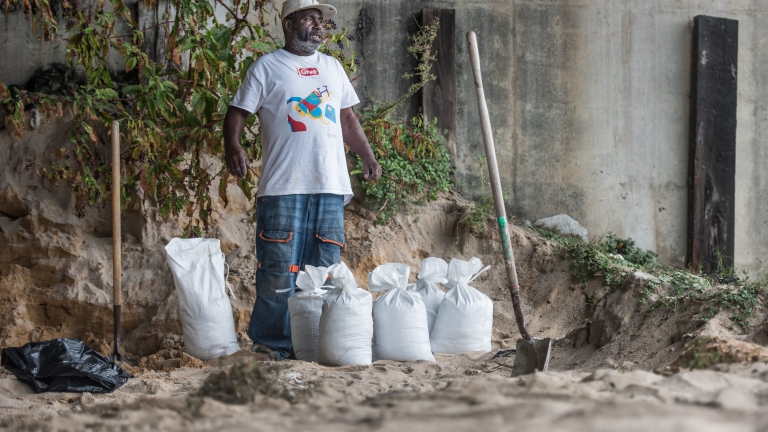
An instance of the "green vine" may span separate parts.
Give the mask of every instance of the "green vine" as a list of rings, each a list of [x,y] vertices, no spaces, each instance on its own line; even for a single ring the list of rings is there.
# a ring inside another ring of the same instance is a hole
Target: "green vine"
[[[402,96],[393,102],[366,107],[361,116],[362,125],[375,155],[384,172],[379,182],[363,181],[362,185],[366,201],[374,205],[379,215],[377,223],[381,224],[387,222],[398,210],[411,204],[437,199],[438,193],[448,191],[453,187],[452,172],[450,157],[444,145],[444,139],[436,124],[436,119],[431,122],[426,121],[421,112],[408,122],[398,123],[391,119],[392,111],[399,105],[413,95],[427,83],[435,78],[429,71],[432,63],[436,57],[430,51],[440,23],[436,19],[433,23],[420,29],[412,38],[412,44],[407,50],[419,61],[414,73],[405,73],[404,78],[418,78]],[[352,174],[362,174],[362,160],[358,159],[358,164]]]
[[[634,240],[630,238],[622,239],[609,231],[606,237],[601,243],[601,248],[603,252],[616,255],[621,255],[624,260],[641,267],[646,267],[652,264],[658,255],[652,251],[644,251],[636,245]]]
[[[574,277],[585,286],[590,278],[601,276],[605,278],[608,295],[620,288],[629,276],[637,271],[642,271],[651,276],[645,283],[640,302],[644,303],[652,298],[652,303],[645,313],[649,314],[658,308],[666,310],[665,319],[682,307],[697,307],[698,321],[702,323],[707,322],[722,311],[729,311],[733,325],[743,330],[748,329],[756,311],[761,309],[768,290],[768,279],[753,281],[747,277],[740,279],[726,273],[730,278],[714,280],[709,276],[696,274],[684,269],[679,269],[653,262],[656,254],[636,247],[633,239],[621,239],[610,233],[600,244],[590,245],[571,237],[566,237],[538,228],[533,229],[543,237],[556,242],[558,246],[558,252],[565,258],[570,260]],[[719,280],[727,280],[731,283],[721,284]],[[627,255],[617,254],[623,250]]]
[[[208,228],[213,211],[211,192],[216,189],[225,206],[228,202],[227,187],[229,176],[225,169],[212,173],[204,155],[222,157],[222,121],[231,100],[249,66],[259,57],[280,47],[281,43],[268,33],[266,20],[277,9],[271,0],[170,0],[171,12],[164,15],[162,23],[143,29],[132,18],[122,0],[94,1],[81,5],[75,0],[61,0],[68,27],[61,34],[48,0],[5,0],[4,12],[23,11],[35,28],[42,30],[44,43],[60,36],[66,43],[68,67],[83,69],[85,80],[64,95],[45,95],[7,87],[0,81],[0,101],[8,114],[6,122],[13,126],[17,137],[24,135],[24,108],[31,105],[44,114],[62,116],[65,105],[71,107],[75,117],[70,146],[54,150],[54,163],[41,169],[42,176],[55,184],[66,182],[74,188],[77,212],[82,216],[86,204],[94,205],[103,202],[110,187],[110,166],[98,156],[105,144],[99,135],[114,120],[120,120],[122,149],[121,193],[124,205],[136,197],[139,190],[156,201],[159,213],[166,219],[185,215],[188,219],[184,235],[199,236]],[[357,63],[352,55],[343,55],[344,41],[354,39],[345,30],[329,34],[321,51],[339,59],[347,72],[356,73]],[[241,143],[251,159],[255,160],[261,157],[260,132],[257,116],[248,116]],[[154,59],[141,50],[147,31],[157,28],[165,34],[167,56]],[[248,199],[252,199],[258,178],[252,171],[236,183]],[[112,50],[122,56],[125,72],[110,71],[106,56]],[[214,13],[216,7],[228,11],[221,22]],[[328,30],[335,30],[336,24],[329,20],[325,25]],[[157,1],[148,1],[145,7],[158,8]]]
[[[67,91],[57,95],[28,92],[16,87],[8,88],[0,81],[0,102],[8,114],[6,122],[13,126],[17,137],[23,136],[25,107],[32,105],[44,115],[62,116],[65,107],[71,107],[75,117],[70,146],[54,150],[54,162],[40,170],[42,177],[55,184],[67,182],[75,191],[77,212],[82,216],[87,205],[103,203],[110,188],[110,168],[100,155],[106,145],[102,137],[112,120],[120,120],[122,149],[121,195],[124,206],[140,192],[154,200],[162,218],[186,216],[185,236],[199,236],[208,229],[213,212],[212,191],[216,190],[225,207],[228,203],[227,186],[230,177],[225,168],[213,173],[204,161],[207,154],[222,158],[222,121],[232,97],[249,66],[259,57],[281,47],[281,42],[268,33],[266,20],[278,10],[272,0],[169,0],[172,7],[156,26],[141,29],[121,0],[95,0],[82,5],[76,0],[61,0],[61,9],[68,26],[61,33],[48,0],[4,0],[6,14],[23,11],[35,28],[42,32],[41,41],[48,42],[60,36],[66,43],[67,67],[84,71],[84,83],[70,83]],[[407,123],[395,123],[389,118],[394,109],[435,77],[428,72],[436,56],[430,50],[439,25],[438,21],[415,34],[408,51],[420,60],[416,70],[403,77],[417,79],[403,96],[390,103],[368,107],[361,115],[363,127],[386,175],[380,182],[364,182],[366,199],[380,206],[380,221],[386,221],[403,204],[436,198],[436,194],[452,187],[450,162],[437,127],[419,115]],[[327,36],[319,50],[339,60],[348,74],[356,73],[359,62],[344,50],[356,39],[331,20],[325,22]],[[261,157],[260,129],[256,115],[249,116],[241,143],[252,161]],[[167,56],[151,59],[142,49],[148,31],[158,28],[165,34]],[[249,200],[253,199],[258,179],[253,170],[236,183]],[[106,55],[113,50],[122,56],[125,72],[110,71]],[[228,11],[222,22],[213,13],[216,7]],[[158,8],[157,0],[145,2],[145,7]]]
[[[455,236],[453,241],[458,244],[460,232],[471,232],[481,234],[485,231],[487,221],[494,219],[495,210],[493,197],[489,195],[485,195],[476,202],[468,202],[461,210],[461,214],[457,223]]]
[[[476,233],[480,234],[484,233],[487,221],[495,220],[495,204],[492,194],[486,189],[490,182],[488,178],[488,174],[487,157],[485,155],[477,157],[477,174],[480,184],[480,198],[474,202],[470,202],[461,205],[460,212],[460,216],[456,226],[456,230],[454,238],[454,244],[459,245],[460,235],[463,232]],[[506,190],[502,189],[503,200],[507,200],[510,197]]]

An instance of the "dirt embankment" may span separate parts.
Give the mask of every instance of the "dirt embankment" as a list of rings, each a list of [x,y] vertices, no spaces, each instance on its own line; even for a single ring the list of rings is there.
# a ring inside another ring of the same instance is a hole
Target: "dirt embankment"
[[[141,357],[136,378],[111,395],[31,395],[18,380],[0,376],[0,405],[7,409],[0,427],[43,429],[59,421],[62,430],[78,430],[89,423],[107,429],[135,430],[145,427],[176,429],[246,428],[249,423],[305,429],[398,429],[410,423],[431,430],[547,425],[552,430],[639,430],[630,418],[663,419],[691,430],[717,430],[717,425],[733,422],[746,425],[768,424],[759,411],[768,401],[768,372],[761,363],[714,371],[686,371],[690,367],[765,360],[768,329],[758,324],[744,335],[733,329],[725,312],[705,323],[699,320],[701,307],[650,310],[644,291],[649,276],[637,271],[610,295],[600,274],[583,284],[573,278],[571,264],[557,253],[557,246],[521,224],[510,227],[523,294],[524,310],[532,334],[556,338],[550,373],[512,379],[508,372],[513,358],[492,358],[497,349],[513,348],[518,335],[506,282],[498,235],[490,221],[484,233],[455,236],[462,198],[452,195],[397,216],[385,226],[376,226],[365,206],[355,202],[346,209],[346,245],[342,256],[363,286],[368,272],[385,261],[410,264],[414,279],[424,256],[465,258],[476,256],[493,268],[473,284],[494,301],[493,353],[482,356],[438,356],[438,364],[378,362],[371,367],[330,368],[299,362],[286,362],[280,383],[310,394],[293,406],[286,400],[266,398],[245,406],[224,404],[195,394],[208,375],[241,357],[250,358],[245,332],[255,296],[254,228],[250,222],[250,206],[234,184],[230,184],[228,207],[215,197],[216,219],[209,236],[221,238],[237,300],[233,300],[235,322],[243,350],[232,357],[205,363],[184,355],[174,285],[161,248],[181,231],[178,221],[163,222],[152,201],[137,195],[123,216],[123,336],[126,352]],[[78,337],[100,352],[111,352],[112,312],[111,227],[108,208],[86,208],[84,217],[78,217],[70,188],[42,183],[35,170],[50,162],[51,148],[67,145],[67,120],[49,122],[16,141],[7,130],[0,130],[0,322],[0,348],[58,337]],[[736,415],[740,404],[748,415]],[[613,421],[607,429],[599,421]]]

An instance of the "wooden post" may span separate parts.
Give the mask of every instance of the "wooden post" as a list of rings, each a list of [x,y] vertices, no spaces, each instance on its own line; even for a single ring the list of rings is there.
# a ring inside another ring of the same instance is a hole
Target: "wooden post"
[[[121,195],[120,197],[121,186],[120,139],[119,124],[118,120],[113,120],[111,125],[112,157],[112,182],[111,193],[112,197],[113,247],[113,303],[114,325],[114,352],[119,356],[119,351],[121,328],[121,308],[122,300],[121,277]]]
[[[733,265],[734,246],[736,129],[738,30],[738,21],[697,15],[694,19],[690,126],[688,240],[687,263],[690,268],[707,272],[717,271],[719,261],[727,267]]]
[[[167,45],[168,41],[166,36],[166,32],[170,32],[172,25],[163,24],[165,25],[159,25],[157,29],[155,45],[155,61],[161,65],[164,69],[168,67],[167,56]],[[164,19],[164,15],[167,14],[172,17],[171,5],[169,1],[162,0],[158,0],[156,4],[156,19],[157,23],[162,23],[171,18]]]
[[[439,18],[440,26],[432,48],[437,51],[437,58],[433,65],[431,72],[436,76],[436,80],[427,83],[422,90],[422,104],[425,120],[430,122],[437,117],[437,125],[441,132],[447,129],[446,140],[446,147],[453,161],[456,156],[456,59],[455,24],[455,9],[432,9],[424,8],[422,12],[422,25],[429,25],[435,18]]]
[[[165,0],[157,0],[154,6],[150,7],[140,1],[138,7],[138,20],[140,28],[145,29],[144,42],[141,48],[147,55],[152,60],[160,64],[163,68],[167,68],[172,65],[182,71],[189,70],[190,54],[188,51],[183,52],[178,59],[178,63],[170,63],[167,58],[168,54],[168,39],[166,35],[170,32],[173,27],[173,23],[167,22],[173,20],[176,13],[176,9],[172,2]]]
[[[120,306],[121,302],[121,248],[121,199],[120,195],[121,189],[120,139],[119,124],[118,120],[113,120],[111,132],[112,146],[112,183],[111,187],[112,203],[113,239],[113,282],[114,304]]]
[[[156,60],[156,47],[158,30],[157,23],[157,6],[150,6],[145,4],[144,1],[138,1],[138,27],[144,31],[144,40],[141,49],[151,60]]]

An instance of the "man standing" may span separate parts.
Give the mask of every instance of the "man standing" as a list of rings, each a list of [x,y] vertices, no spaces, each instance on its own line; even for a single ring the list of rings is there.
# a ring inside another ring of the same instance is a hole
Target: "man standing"
[[[247,115],[259,111],[262,139],[262,174],[257,195],[256,248],[258,263],[256,282],[257,295],[248,330],[256,350],[271,354],[279,361],[289,356],[292,347],[287,300],[294,292],[276,293],[276,290],[294,287],[296,274],[306,265],[328,266],[339,261],[344,241],[344,205],[353,197],[344,152],[344,142],[363,159],[364,179],[378,180],[382,171],[373,154],[352,106],[360,102],[340,62],[317,51],[323,39],[323,22],[336,16],[335,7],[312,0],[288,0],[283,3],[281,17],[286,47],[258,58],[251,66],[224,118],[224,137],[227,168],[235,176],[244,177],[249,167],[247,155],[239,143]]]

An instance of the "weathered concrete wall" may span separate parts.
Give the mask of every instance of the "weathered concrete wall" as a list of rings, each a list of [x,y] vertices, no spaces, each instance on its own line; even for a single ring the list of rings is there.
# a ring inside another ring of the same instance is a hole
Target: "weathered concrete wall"
[[[24,85],[34,71],[53,62],[64,62],[66,50],[66,42],[58,38],[50,43],[42,43],[38,40],[42,35],[39,31],[35,33],[32,32],[30,23],[26,21],[22,13],[14,13],[7,15],[0,11],[0,79],[7,85]],[[64,22],[58,23],[63,28]]]
[[[332,0],[341,12],[335,22],[351,28],[360,41],[355,45],[363,65],[354,84],[364,104],[373,100],[390,101],[403,93],[410,83],[400,78],[416,64],[406,53],[407,37],[415,31],[422,7],[456,9],[457,83],[457,182],[466,194],[485,194],[478,177],[483,146],[476,108],[477,104],[464,36],[469,29],[478,33],[485,86],[509,212],[530,220],[566,212],[586,226],[593,238],[611,232],[636,239],[641,247],[656,250],[665,262],[677,262],[686,252],[688,131],[692,19],[701,13],[740,20],[737,141],[736,266],[760,270],[768,253],[768,205],[768,175],[763,161],[767,160],[768,124],[768,55],[764,48],[768,39],[768,0],[444,0],[440,1],[366,0]],[[26,30],[10,18],[0,23],[0,79],[18,82],[31,68],[60,53],[61,48],[19,48],[12,39]],[[415,97],[397,113],[402,119],[414,115],[420,102]],[[11,67],[4,59],[12,53],[24,61]]]
[[[31,24],[21,12],[12,12],[7,15],[0,10],[0,79],[4,84],[24,86],[35,71],[54,63],[64,63],[66,59],[66,21],[61,10],[56,3],[52,2],[52,10],[57,20],[59,28],[63,34],[56,36],[53,42],[42,42],[43,32],[39,29],[33,29]],[[109,67],[115,70],[121,70],[124,66],[123,58],[115,50],[110,50],[107,59]],[[142,0],[122,0],[134,18],[137,19],[138,5]],[[119,21],[115,28],[116,34],[130,34],[130,29]],[[112,10],[111,2],[107,2],[105,8],[108,12]]]
[[[466,49],[465,32],[474,29],[479,38],[486,96],[491,114],[504,188],[509,192],[508,209],[521,218],[534,219],[567,212],[588,227],[591,237],[599,238],[609,231],[636,239],[641,247],[656,250],[666,262],[674,263],[686,255],[687,174],[692,17],[704,14],[740,20],[737,184],[736,265],[756,271],[764,266],[768,245],[760,239],[768,236],[768,173],[763,165],[768,155],[767,95],[768,55],[763,48],[768,40],[768,3],[764,0],[721,1],[545,0],[447,1],[335,1],[342,13],[338,22],[356,29],[364,22],[360,46],[363,64],[357,88],[363,100],[391,100],[408,86],[399,77],[414,64],[403,56],[403,47],[423,7],[456,9],[458,128],[457,180],[467,194],[484,194],[478,180],[478,158],[483,154],[474,87]],[[401,115],[413,115],[418,101],[414,101]]]

